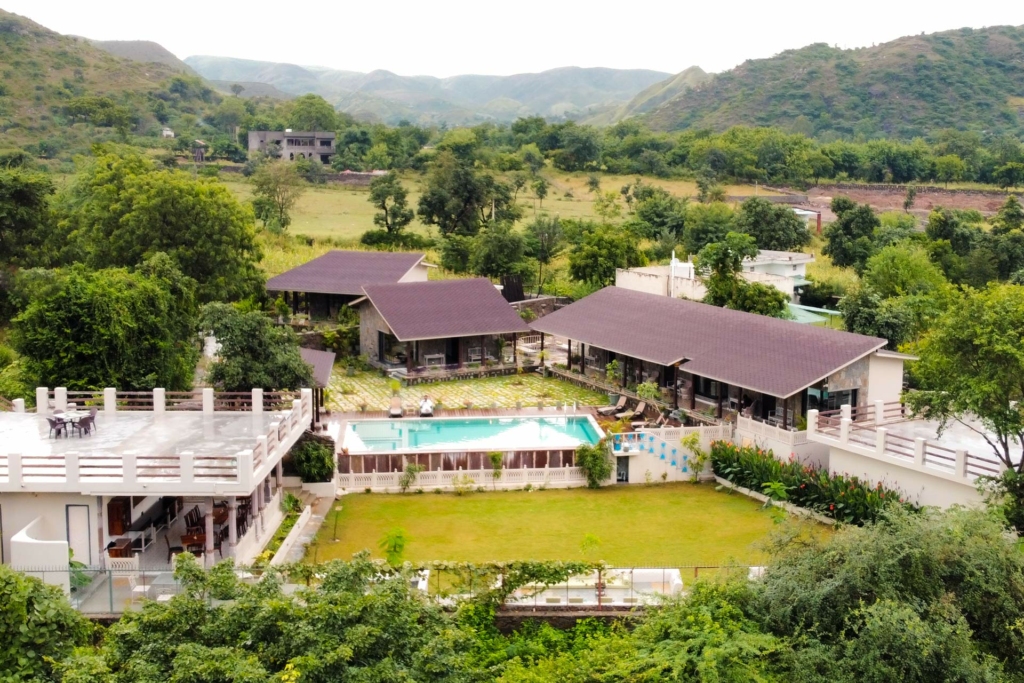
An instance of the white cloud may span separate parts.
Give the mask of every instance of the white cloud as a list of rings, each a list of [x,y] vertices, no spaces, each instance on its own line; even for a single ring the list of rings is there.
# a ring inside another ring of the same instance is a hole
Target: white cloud
[[[709,71],[722,71],[750,58],[761,58],[816,42],[859,48],[911,34],[960,28],[1024,23],[1024,3],[982,0],[969,3],[865,0],[855,3],[825,3],[807,0],[720,3],[638,0],[614,3],[549,2],[532,0],[499,3],[462,0],[369,2],[236,2],[183,0],[163,4],[122,0],[5,0],[4,9],[21,14],[56,31],[109,40],[153,39],[180,57],[203,54],[322,66],[357,71],[387,69],[404,75],[505,74],[536,71],[568,65],[642,68],[676,72],[695,64]]]

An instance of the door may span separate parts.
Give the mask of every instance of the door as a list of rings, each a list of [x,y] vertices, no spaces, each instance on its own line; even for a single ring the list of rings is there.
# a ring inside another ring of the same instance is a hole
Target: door
[[[616,483],[629,483],[629,456],[616,456]]]
[[[93,565],[92,552],[90,514],[90,509],[88,505],[66,505],[67,541],[74,560],[87,565]]]
[[[449,338],[445,340],[445,365],[454,365],[459,363],[459,338]]]

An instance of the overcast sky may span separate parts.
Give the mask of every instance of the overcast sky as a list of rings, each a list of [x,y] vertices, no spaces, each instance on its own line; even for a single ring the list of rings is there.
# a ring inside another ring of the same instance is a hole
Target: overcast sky
[[[820,41],[846,48],[868,46],[907,35],[961,28],[1024,23],[1024,2],[1017,0],[975,0],[968,2],[905,0],[861,0],[849,3],[802,0],[707,2],[634,0],[614,3],[547,0],[424,0],[291,2],[186,0],[159,3],[143,0],[0,0],[0,6],[59,32],[107,40],[155,40],[177,56],[212,55],[323,66],[354,71],[388,70],[404,75],[507,74],[538,71],[563,66],[645,68],[675,73],[695,64],[716,73],[745,61]]]

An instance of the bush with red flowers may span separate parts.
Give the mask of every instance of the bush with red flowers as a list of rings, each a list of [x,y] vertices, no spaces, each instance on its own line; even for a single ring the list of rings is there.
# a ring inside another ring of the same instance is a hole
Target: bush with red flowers
[[[816,511],[844,523],[859,525],[876,520],[879,514],[887,505],[896,504],[917,510],[917,506],[905,502],[906,496],[898,490],[884,486],[882,482],[872,485],[854,476],[830,474],[827,470],[803,464],[796,461],[782,462],[775,458],[772,451],[750,446],[738,446],[728,441],[716,441],[711,444],[711,461],[715,474],[739,486],[756,491],[768,491],[772,497],[783,499],[795,505]]]

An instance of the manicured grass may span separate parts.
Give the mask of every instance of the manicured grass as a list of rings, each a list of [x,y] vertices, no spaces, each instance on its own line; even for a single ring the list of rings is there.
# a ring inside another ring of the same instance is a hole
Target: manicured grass
[[[379,558],[378,542],[388,529],[402,527],[410,539],[404,558],[411,561],[486,561],[600,559],[617,566],[665,566],[720,565],[732,560],[739,564],[759,564],[764,557],[758,546],[775,527],[772,515],[756,502],[739,495],[716,491],[714,484],[671,484],[615,486],[594,490],[574,489],[471,493],[460,497],[453,494],[351,494],[340,499],[341,512],[330,512],[318,535],[317,559],[349,559],[353,553],[366,548]],[[580,544],[587,533],[600,539],[599,547],[584,556]],[[338,541],[333,540],[336,514]],[[313,557],[312,547],[307,553],[307,560]]]
[[[557,379],[541,377],[535,373],[419,384],[402,388],[399,393],[404,405],[415,406],[424,394],[448,408],[464,408],[468,402],[479,408],[491,407],[493,403],[502,408],[512,408],[518,400],[525,406],[535,406],[540,401],[549,406],[559,401],[587,406],[607,405],[607,395]],[[386,410],[390,405],[392,392],[387,379],[374,372],[359,372],[350,378],[343,368],[337,367],[332,375],[329,408],[349,412],[358,410],[364,402],[369,410]]]

